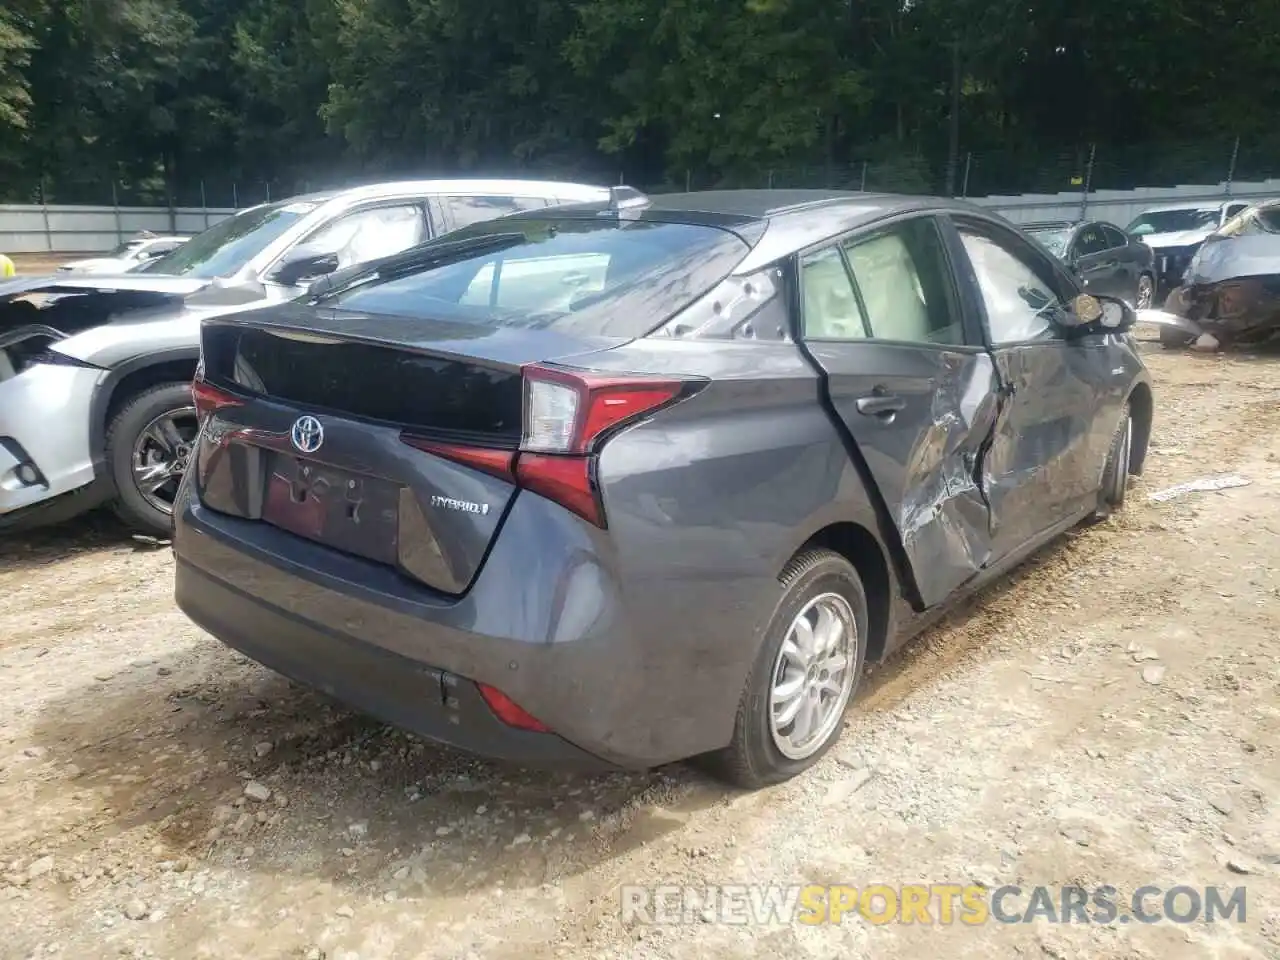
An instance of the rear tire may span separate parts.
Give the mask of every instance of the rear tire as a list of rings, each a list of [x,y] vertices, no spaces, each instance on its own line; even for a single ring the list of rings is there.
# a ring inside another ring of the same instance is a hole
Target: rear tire
[[[117,491],[113,509],[127,525],[157,536],[168,537],[173,527],[172,500],[190,454],[197,427],[196,415],[190,385],[186,383],[165,383],[150,388],[128,401],[112,420],[108,428],[106,442],[107,465]],[[148,473],[165,482],[154,489],[141,478]],[[169,433],[168,424],[173,424],[178,433]]]
[[[1098,506],[1093,516],[1094,521],[1104,520],[1122,508],[1126,498],[1132,454],[1133,420],[1130,405],[1126,402],[1123,416],[1113,436],[1104,468],[1102,482],[1098,497]]]
[[[747,790],[787,781],[815,764],[839,738],[843,728],[843,715],[856,692],[863,669],[869,632],[866,595],[857,571],[844,557],[828,549],[806,550],[794,558],[781,576],[782,592],[740,699],[731,743],[725,748],[702,759],[718,777]],[[807,646],[813,652],[805,669],[800,659]]]

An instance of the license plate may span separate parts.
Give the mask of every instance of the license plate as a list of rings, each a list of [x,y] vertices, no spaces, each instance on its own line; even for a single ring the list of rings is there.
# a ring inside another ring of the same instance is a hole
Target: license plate
[[[274,454],[269,465],[268,483],[262,516],[264,521],[291,533],[343,551],[385,563],[395,563],[398,555],[398,509],[400,486],[387,480],[341,470],[300,458]]]

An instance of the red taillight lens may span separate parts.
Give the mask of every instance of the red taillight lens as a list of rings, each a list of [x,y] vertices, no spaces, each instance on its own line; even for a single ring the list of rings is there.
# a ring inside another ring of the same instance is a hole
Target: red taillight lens
[[[434,441],[402,434],[402,441],[418,449],[504,479],[513,479],[523,488],[551,500],[601,528],[607,523],[593,477],[595,454],[610,434],[687,394],[698,381],[657,377],[601,375],[533,364],[523,368],[524,400],[522,435],[519,452]]]
[[[611,376],[533,365],[524,368],[525,404],[521,451],[515,467],[520,485],[558,503],[597,526],[605,527],[605,517],[593,476],[594,455],[607,436],[623,426],[653,412],[684,395],[692,384],[686,380],[636,376]]]
[[[518,705],[498,689],[478,682],[477,686],[482,697],[499,720],[511,727],[536,732],[551,732],[549,728]]]
[[[605,527],[604,514],[591,478],[591,458],[583,456],[562,456],[522,453],[516,463],[517,480],[521,486],[561,505],[597,526]]]
[[[601,437],[615,428],[653,411],[678,397],[689,386],[684,380],[627,376],[611,376],[575,372],[537,365],[524,367],[525,399],[524,422],[521,449],[529,452],[580,455],[587,454]]]
[[[401,441],[417,449],[498,477],[503,479],[514,480],[515,475],[514,466],[516,456],[515,451],[437,442],[402,434]]]
[[[243,402],[239,397],[212,385],[197,376],[192,385],[193,400],[197,411],[198,421],[203,422],[207,416],[224,407],[241,405]]]

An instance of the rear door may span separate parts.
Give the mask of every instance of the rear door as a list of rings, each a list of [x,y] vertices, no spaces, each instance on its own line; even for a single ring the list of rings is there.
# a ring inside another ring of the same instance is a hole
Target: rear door
[[[1068,281],[1038,249],[1015,232],[990,221],[957,217],[954,221],[965,257],[956,257],[971,289],[976,289],[1005,396],[985,463],[984,484],[992,510],[993,563],[1039,538],[1045,531],[1075,517],[1096,500],[1104,455],[1115,425],[1103,423],[1101,413],[1117,405],[1102,394],[1120,382],[1112,372],[1106,335],[1064,339],[1053,320],[1075,293]]]
[[[920,598],[927,607],[938,603],[982,568],[990,553],[990,513],[978,480],[985,443],[993,428],[998,402],[998,384],[992,359],[980,343],[980,333],[961,310],[940,228],[933,217],[917,216],[810,251],[799,258],[803,342],[808,353],[825,374],[830,403],[868,471],[901,537]]]
[[[1071,250],[1071,262],[1075,265],[1082,284],[1089,292],[1120,297],[1123,286],[1123,270],[1120,263],[1119,252],[1110,243],[1099,223],[1088,223],[1079,230]]]
[[[506,196],[474,195],[455,194],[439,196],[438,201],[445,230],[451,231],[520,211],[546,208],[551,202],[546,198],[510,195]]]

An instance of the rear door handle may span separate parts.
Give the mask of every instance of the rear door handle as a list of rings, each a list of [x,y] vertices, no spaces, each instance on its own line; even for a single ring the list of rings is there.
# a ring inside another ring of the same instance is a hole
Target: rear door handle
[[[897,395],[876,393],[871,395],[858,398],[856,402],[856,408],[860,414],[877,417],[884,419],[892,419],[894,415],[906,407],[906,401]]]

